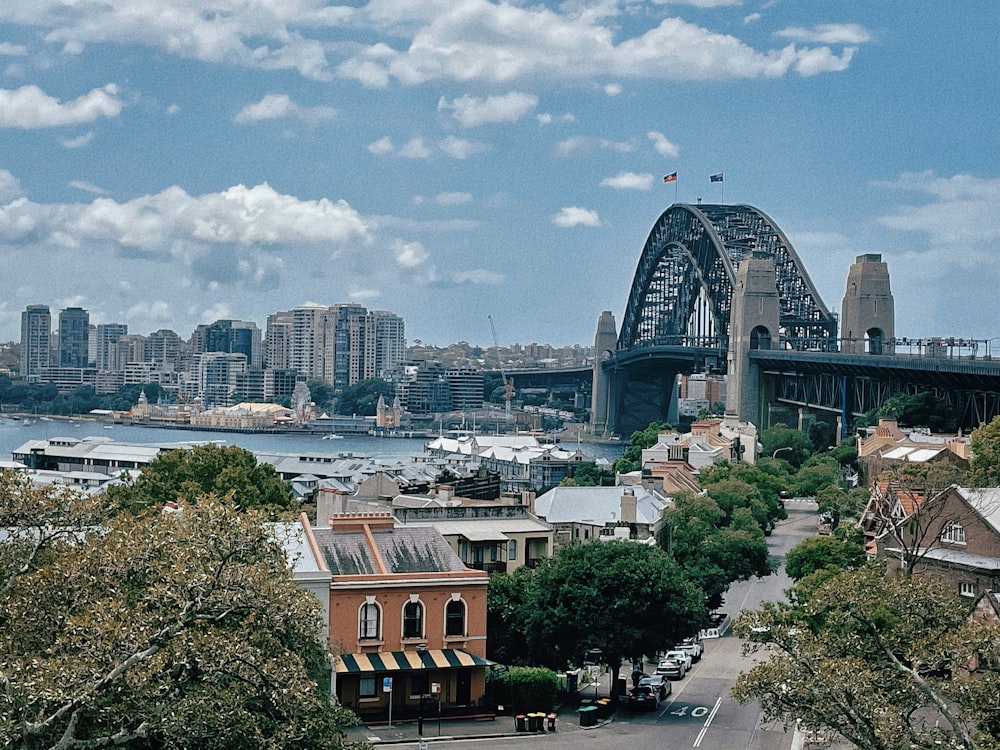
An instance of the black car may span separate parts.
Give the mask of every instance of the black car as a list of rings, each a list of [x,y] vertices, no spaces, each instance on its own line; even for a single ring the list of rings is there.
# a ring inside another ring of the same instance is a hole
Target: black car
[[[649,709],[654,710],[658,707],[659,699],[659,692],[652,687],[647,685],[640,685],[631,689],[628,695],[627,703],[627,707],[631,709]]]
[[[660,700],[665,700],[667,696],[671,694],[672,688],[670,681],[660,674],[646,675],[639,681],[638,686],[647,686],[658,692]]]

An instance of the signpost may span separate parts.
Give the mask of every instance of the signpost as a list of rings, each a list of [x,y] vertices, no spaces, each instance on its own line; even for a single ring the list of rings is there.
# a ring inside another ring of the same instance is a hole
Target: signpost
[[[389,694],[388,713],[388,727],[391,728],[392,726],[391,720],[392,716],[392,677],[383,677],[383,692]]]
[[[437,696],[438,714],[438,736],[441,737],[441,683],[436,682],[431,684],[431,693]]]

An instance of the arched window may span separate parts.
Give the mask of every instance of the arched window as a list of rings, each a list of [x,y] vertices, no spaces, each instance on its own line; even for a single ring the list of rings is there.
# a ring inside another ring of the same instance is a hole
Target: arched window
[[[380,632],[380,610],[378,605],[373,601],[367,601],[361,607],[359,611],[359,638],[363,640],[366,639],[378,639]]]
[[[960,523],[954,521],[946,524],[942,531],[940,539],[943,542],[955,544],[966,544],[965,530]]]
[[[767,350],[771,349],[771,335],[769,330],[763,326],[757,326],[751,331],[750,338],[750,349],[755,349]]]
[[[403,638],[421,638],[423,635],[423,606],[419,601],[411,600],[404,605],[403,614]]]
[[[447,603],[445,613],[445,636],[465,636],[465,603],[460,599],[452,599]]]

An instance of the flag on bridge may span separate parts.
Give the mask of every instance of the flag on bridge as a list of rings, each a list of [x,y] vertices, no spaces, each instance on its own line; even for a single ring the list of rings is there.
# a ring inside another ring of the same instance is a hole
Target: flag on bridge
[[[723,171],[715,174],[710,175],[710,182],[723,182],[724,178]]]
[[[677,182],[677,172],[673,172],[668,174],[663,177],[663,183]]]

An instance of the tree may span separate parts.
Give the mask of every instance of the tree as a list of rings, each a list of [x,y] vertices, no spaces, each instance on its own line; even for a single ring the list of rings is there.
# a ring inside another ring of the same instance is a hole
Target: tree
[[[120,507],[136,511],[152,508],[161,508],[170,502],[186,501],[197,502],[199,497],[210,494],[218,498],[229,497],[242,508],[262,508],[275,512],[295,509],[296,503],[289,488],[270,464],[258,463],[253,453],[236,446],[220,446],[211,442],[191,448],[166,451],[160,454],[143,469],[138,479],[109,487],[108,494]]]
[[[840,526],[834,535],[808,537],[786,553],[784,566],[787,574],[795,582],[821,569],[830,568],[838,570],[855,570],[865,562],[866,553],[860,539],[856,534],[850,539]]]
[[[583,462],[575,465],[572,469],[570,476],[564,479],[560,484],[564,486],[599,486],[603,485],[606,478],[609,484],[613,484],[614,477],[612,473],[599,468],[595,462]]]
[[[675,497],[674,507],[666,511],[666,537],[660,543],[684,570],[687,577],[704,592],[708,609],[718,609],[731,582],[770,574],[773,570],[764,535],[755,519],[747,508],[737,508],[730,517],[711,496],[682,494]]]
[[[529,664],[528,645],[524,637],[524,625],[530,608],[529,593],[533,571],[526,567],[520,567],[510,573],[495,573],[490,575],[487,593],[487,657],[503,664]]]
[[[812,454],[812,447],[808,436],[800,430],[790,428],[784,425],[778,425],[761,431],[759,438],[762,446],[762,455],[782,459],[795,467],[799,466]]]
[[[325,380],[314,378],[307,381],[311,400],[316,404],[317,409],[323,412],[327,412],[332,411],[335,398],[335,391],[333,386]]]
[[[968,482],[975,487],[991,487],[1000,486],[1000,417],[996,417],[991,422],[981,425],[972,432],[970,437],[973,454],[970,463]]]
[[[875,416],[885,416],[894,417],[900,425],[911,427],[925,427],[934,432],[943,433],[955,432],[959,423],[953,407],[945,399],[928,391],[913,394],[897,394],[887,399],[876,411]]]
[[[739,702],[759,701],[766,720],[801,721],[806,728],[835,731],[861,750],[880,750],[996,747],[996,696],[1000,686],[997,673],[998,643],[993,630],[983,622],[970,619],[967,607],[936,578],[886,576],[882,566],[869,565],[833,576],[803,600],[792,604],[767,604],[759,611],[742,614],[733,625],[737,635],[748,640],[745,651],[767,656],[738,678],[732,693]]]
[[[4,685],[0,714],[0,744],[7,747],[42,748],[259,748],[341,748],[340,717],[327,703],[329,666],[326,647],[318,641],[321,603],[294,583],[280,539],[281,527],[266,525],[263,513],[236,509],[232,503],[206,495],[196,504],[182,503],[179,512],[107,515],[97,501],[50,489],[38,490],[5,476],[0,486],[0,516],[14,533],[0,544],[0,676]]]
[[[672,431],[671,425],[664,422],[652,422],[644,429],[632,433],[628,446],[624,449],[622,457],[615,462],[613,470],[617,473],[628,473],[642,468],[642,450],[653,447],[658,441],[660,433]]]
[[[704,595],[686,577],[678,564],[659,548],[626,541],[611,541],[568,545],[534,571],[530,584],[524,631],[536,663],[560,670],[571,664],[581,664],[594,648],[601,653],[600,662],[606,664],[612,674],[617,674],[623,658],[639,658],[645,654],[653,654],[699,630],[705,617]]]
[[[384,398],[387,404],[391,404],[394,396],[394,386],[390,382],[380,379],[367,379],[345,388],[341,393],[336,402],[336,414],[351,415],[374,416],[377,411],[377,405],[380,397]]]

